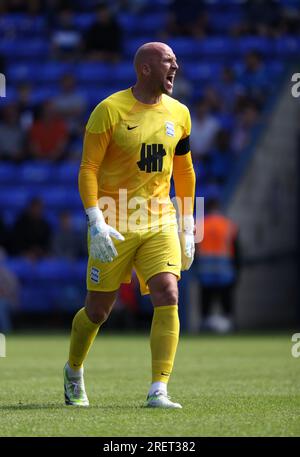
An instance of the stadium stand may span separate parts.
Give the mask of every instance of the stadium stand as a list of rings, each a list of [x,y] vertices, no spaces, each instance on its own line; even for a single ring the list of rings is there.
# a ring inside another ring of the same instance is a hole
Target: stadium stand
[[[79,57],[69,59],[66,51],[63,57],[54,56],[50,38],[53,32],[60,2],[52,2],[56,7],[43,6],[48,2],[39,2],[38,11],[33,15],[28,11],[26,2],[20,2],[20,11],[13,11],[9,1],[4,2],[0,15],[0,54],[4,61],[4,70],[7,80],[7,97],[0,100],[0,115],[5,105],[14,104],[18,107],[18,88],[20,84],[30,82],[32,88],[29,102],[36,118],[40,116],[41,104],[57,95],[61,78],[66,74],[72,74],[76,78],[77,88],[86,100],[85,123],[92,108],[112,92],[128,87],[134,80],[132,58],[137,48],[144,42],[158,40],[165,41],[173,48],[182,69],[182,77],[189,81],[193,90],[188,102],[193,116],[196,104],[201,99],[206,101],[210,112],[218,121],[232,139],[239,126],[243,123],[245,138],[251,138],[265,107],[277,92],[288,63],[300,54],[299,24],[300,20],[299,6],[291,0],[281,0],[277,2],[280,9],[280,22],[273,24],[265,23],[267,32],[263,34],[247,25],[249,1],[230,0],[200,1],[197,14],[207,18],[207,34],[199,36],[195,35],[196,24],[191,35],[169,35],[168,26],[174,2],[170,0],[147,0],[136,11],[130,2],[109,2],[122,32],[122,59],[118,62],[93,61],[87,60],[83,50],[79,47]],[[61,210],[69,209],[78,229],[84,228],[85,220],[77,188],[78,159],[72,161],[72,143],[81,144],[83,125],[78,127],[79,133],[71,138],[67,146],[67,153],[60,162],[32,160],[28,150],[28,141],[24,145],[24,160],[17,163],[0,160],[0,215],[8,229],[31,198],[37,195],[45,202],[45,213],[54,229],[57,225],[58,216]],[[84,287],[85,262],[82,258],[72,263],[64,259],[42,258],[34,262],[22,257],[9,257],[7,264],[18,276],[22,284],[22,310],[27,311],[50,311],[63,305],[57,294],[58,290],[75,292]],[[197,194],[205,197],[220,196],[243,149],[236,153],[232,150],[219,153],[214,143],[204,159],[195,160],[195,167],[198,180]],[[72,2],[73,16],[73,25],[83,38],[94,19],[93,8],[97,6],[97,1],[78,1]],[[242,92],[233,99],[231,108],[224,104],[222,94],[218,94],[218,87],[222,87],[222,76],[225,66],[233,69],[233,80],[228,85],[228,90],[238,85]],[[248,127],[244,115],[248,106],[257,106],[257,120]],[[261,60],[261,66],[248,71],[247,56],[254,50]],[[253,85],[257,89],[261,83],[263,98],[252,91]],[[214,91],[216,103],[207,94],[207,90]],[[292,8],[295,12],[293,22],[287,13]]]

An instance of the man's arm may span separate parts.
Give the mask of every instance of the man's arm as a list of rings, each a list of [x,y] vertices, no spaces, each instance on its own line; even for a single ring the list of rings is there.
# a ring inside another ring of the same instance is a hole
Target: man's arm
[[[173,176],[175,188],[176,198],[180,199],[181,205],[178,206],[181,207],[182,226],[179,234],[182,251],[182,270],[188,270],[193,262],[195,248],[194,243],[194,221],[193,214],[195,194],[195,182],[196,182],[194,169],[192,163],[191,152],[180,155],[175,155],[173,163]]]
[[[90,246],[90,256],[103,262],[110,262],[117,256],[117,252],[110,236],[120,240],[124,240],[124,237],[112,227],[106,224],[102,212],[98,206],[98,177],[103,159],[104,159],[111,135],[111,127],[105,130],[101,127],[102,117],[99,122],[96,116],[92,114],[87,126],[84,139],[83,150],[83,154],[79,174],[79,191],[88,219],[91,237]]]
[[[182,205],[185,201],[182,212],[182,216],[193,216],[195,193],[195,182],[196,184],[195,174],[192,161],[191,152],[186,153],[188,154],[180,155],[175,155],[173,163],[173,176],[175,188],[176,197],[180,198]]]
[[[84,138],[82,159],[80,167],[78,180],[80,197],[86,210],[91,207],[96,207],[98,200],[98,176],[101,164],[105,156],[108,140],[106,132],[104,134],[96,133],[92,133],[86,130]]]

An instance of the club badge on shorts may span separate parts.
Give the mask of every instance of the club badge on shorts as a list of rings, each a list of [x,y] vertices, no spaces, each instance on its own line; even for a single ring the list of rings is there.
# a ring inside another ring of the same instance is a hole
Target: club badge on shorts
[[[90,277],[91,281],[98,284],[99,283],[99,279],[100,273],[99,269],[95,267],[92,267],[90,273]]]
[[[166,130],[166,134],[169,136],[174,137],[175,135],[175,128],[174,123],[170,121],[166,121],[165,124]]]

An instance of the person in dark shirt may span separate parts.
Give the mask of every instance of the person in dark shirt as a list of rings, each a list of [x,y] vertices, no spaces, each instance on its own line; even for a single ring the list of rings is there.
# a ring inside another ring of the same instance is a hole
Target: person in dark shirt
[[[96,20],[87,31],[85,39],[85,51],[90,59],[101,60],[112,62],[119,60],[121,51],[121,30],[119,25],[111,13],[108,7],[104,4],[101,4],[96,11]]]
[[[49,223],[46,220],[43,215],[43,201],[39,198],[35,197],[30,202],[23,212],[16,221],[11,233],[10,246],[10,250],[13,255],[25,255],[34,259],[47,255],[50,247],[51,235],[51,231]]]

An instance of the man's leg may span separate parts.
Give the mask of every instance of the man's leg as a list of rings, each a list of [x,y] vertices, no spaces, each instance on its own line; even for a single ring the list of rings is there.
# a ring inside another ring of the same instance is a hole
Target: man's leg
[[[100,292],[88,291],[86,299],[85,307],[78,311],[73,320],[72,326],[70,346],[69,359],[64,369],[65,391],[65,400],[67,405],[88,406],[88,400],[85,391],[83,377],[83,363],[96,336],[100,327],[107,319],[111,311],[116,298],[117,291],[109,292]]]
[[[151,277],[148,283],[151,299],[154,307],[154,311],[150,336],[150,342],[152,358],[152,382],[147,401],[147,405],[151,407],[176,408],[181,408],[180,404],[171,402],[167,395],[167,384],[172,371],[179,337],[178,298],[178,293],[177,278],[173,273],[164,272]]]

